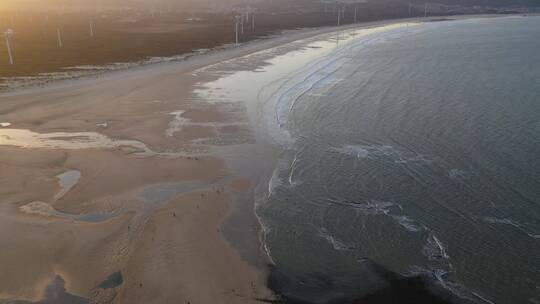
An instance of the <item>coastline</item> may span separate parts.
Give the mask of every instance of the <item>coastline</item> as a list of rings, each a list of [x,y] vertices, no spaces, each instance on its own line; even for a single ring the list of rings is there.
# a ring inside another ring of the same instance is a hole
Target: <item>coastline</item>
[[[169,70],[194,70],[238,57],[244,56],[284,44],[324,34],[356,28],[373,27],[395,23],[408,22],[430,22],[445,19],[455,20],[481,18],[492,18],[514,16],[519,16],[523,14],[483,14],[479,15],[454,15],[442,16],[389,19],[375,21],[354,23],[341,26],[328,26],[287,30],[271,35],[262,37],[242,43],[237,46],[231,44],[219,46],[201,53],[188,53],[170,57],[165,57],[161,60],[154,58],[144,59],[140,65],[135,62],[121,62],[117,64],[124,64],[128,67],[115,70],[107,70],[100,73],[87,75],[83,74],[71,78],[47,81],[43,83],[33,83],[17,87],[0,90],[0,97],[59,89],[105,81],[111,81],[134,74],[153,72],[165,72]],[[113,65],[118,63],[109,63]]]
[[[126,302],[183,300],[198,303],[220,302],[241,303],[259,298],[271,298],[272,294],[265,286],[265,271],[253,266],[257,262],[247,262],[222,234],[221,227],[239,208],[251,205],[235,203],[237,193],[250,195],[256,185],[237,174],[231,174],[230,166],[219,153],[211,153],[218,147],[253,143],[255,138],[244,105],[234,100],[217,103],[201,103],[193,88],[223,77],[199,70],[292,42],[338,31],[392,24],[404,20],[388,20],[377,22],[294,32],[228,49],[192,57],[184,61],[151,65],[111,73],[97,79],[78,79],[36,88],[30,88],[0,94],[4,100],[0,105],[0,122],[10,122],[10,129],[27,129],[40,134],[77,131],[102,134],[114,141],[129,140],[144,144],[153,151],[182,151],[177,155],[141,155],[138,144],[104,148],[70,149],[60,145],[53,149],[37,150],[1,145],[0,150],[10,156],[2,160],[0,180],[6,185],[1,202],[2,232],[0,239],[8,241],[13,252],[0,254],[0,265],[12,264],[7,277],[19,279],[13,282],[29,282],[28,277],[34,275],[33,285],[22,289],[1,281],[0,298],[38,300],[47,296],[41,292],[59,274],[65,282],[65,292],[85,298],[114,299]],[[115,213],[115,218],[91,223],[33,214],[22,214],[16,209],[34,201],[50,201],[55,210],[70,214]],[[59,200],[53,201],[58,189],[56,176],[68,170],[79,170],[82,174],[80,181]],[[122,275],[122,284],[105,285],[107,277],[119,271]],[[188,190],[176,192],[169,189],[171,182]],[[163,199],[146,203],[148,190],[150,197],[165,195]],[[170,298],[157,298],[157,290],[166,290]],[[55,244],[49,251],[35,255],[41,247]],[[202,186],[185,186],[190,181],[202,182]],[[64,141],[78,140],[65,133]],[[23,230],[16,237],[7,231]],[[19,273],[25,262],[28,271]],[[162,278],[176,278],[178,282],[167,281]],[[232,280],[229,273],[236,273],[237,279]],[[418,22],[419,17],[404,22]],[[92,257],[86,260],[82,258],[85,254]]]

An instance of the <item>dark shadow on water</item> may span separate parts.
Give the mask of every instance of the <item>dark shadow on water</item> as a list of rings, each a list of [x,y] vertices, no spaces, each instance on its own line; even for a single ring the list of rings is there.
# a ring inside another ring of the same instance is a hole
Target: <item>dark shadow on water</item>
[[[448,304],[455,303],[456,297],[441,288],[436,288],[432,282],[425,278],[420,276],[412,277],[406,277],[390,271],[379,265],[373,262],[369,261],[371,270],[384,282],[383,286],[379,289],[367,292],[360,290],[355,294],[344,295],[338,291],[338,287],[331,276],[320,274],[313,274],[308,277],[296,278],[291,277],[284,273],[278,268],[272,266],[267,281],[268,287],[278,295],[278,300],[259,300],[262,302],[270,303],[293,304],[313,304],[317,303],[330,304]],[[322,293],[337,294],[329,300],[313,301],[305,298],[315,298],[312,296]]]

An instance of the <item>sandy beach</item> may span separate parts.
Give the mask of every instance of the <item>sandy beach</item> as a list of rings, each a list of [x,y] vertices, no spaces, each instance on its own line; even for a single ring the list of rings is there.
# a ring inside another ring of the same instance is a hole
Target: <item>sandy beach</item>
[[[267,270],[263,265],[269,262],[259,244],[257,220],[253,211],[253,201],[238,199],[251,196],[257,183],[233,171],[215,147],[251,145],[256,139],[245,104],[237,100],[202,100],[195,92],[202,84],[217,80],[224,75],[212,72],[211,66],[295,41],[337,31],[334,27],[292,31],[270,38],[189,58],[183,61],[150,65],[101,75],[97,78],[65,81],[0,94],[0,196],[0,274],[0,303],[18,300],[22,303],[249,303],[274,299],[274,295],[266,286]],[[233,218],[235,227],[245,227],[249,232],[235,236],[225,236],[222,227]],[[396,21],[385,21],[345,26],[338,30],[386,25],[398,22],[418,22],[419,18]],[[250,243],[256,252],[245,254],[227,240],[242,237],[238,243]],[[256,70],[258,65],[244,67],[235,66],[230,70]],[[260,256],[256,263],[247,255]],[[235,216],[241,209],[243,216]],[[266,65],[264,57],[259,64]]]

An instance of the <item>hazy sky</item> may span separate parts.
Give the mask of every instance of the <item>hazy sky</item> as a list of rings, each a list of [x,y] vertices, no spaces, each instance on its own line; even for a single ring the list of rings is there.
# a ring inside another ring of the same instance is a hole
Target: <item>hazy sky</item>
[[[106,6],[111,5],[115,6],[119,5],[142,6],[151,6],[153,1],[156,5],[162,4],[163,5],[174,5],[184,7],[184,6],[203,5],[218,3],[222,5],[226,3],[230,4],[230,3],[255,2],[260,0],[0,0],[0,9],[7,9],[16,8],[25,9],[29,8],[38,9],[55,8],[63,6],[66,7],[96,7],[100,5]]]

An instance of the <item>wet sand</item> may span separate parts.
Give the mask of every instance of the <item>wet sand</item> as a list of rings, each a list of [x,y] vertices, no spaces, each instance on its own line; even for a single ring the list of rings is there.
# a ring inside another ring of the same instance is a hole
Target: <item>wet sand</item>
[[[234,122],[237,129],[219,136],[248,142],[248,124],[236,124],[245,119],[242,106],[234,102],[216,105],[192,100],[191,87],[200,79],[181,68],[175,71],[159,71],[149,76],[145,72],[119,76],[113,81],[91,81],[68,87],[0,97],[0,117],[11,125],[3,127],[0,137],[0,239],[5,249],[0,252],[0,299],[21,300],[30,302],[47,301],[49,289],[65,290],[67,304],[76,297],[85,303],[167,303],[180,301],[198,303],[237,303],[254,302],[256,298],[271,298],[271,293],[266,289],[264,272],[247,263],[222,237],[219,227],[227,217],[232,198],[228,193],[239,183],[229,174],[224,160],[208,155],[212,147],[193,140],[204,138],[217,140],[221,126]],[[122,283],[112,288],[99,288],[114,273],[121,273]],[[182,119],[175,125],[178,116],[170,113],[182,113]]]
[[[254,228],[253,201],[237,201],[242,193],[251,193],[253,184],[231,171],[224,158],[214,151],[216,147],[254,143],[245,105],[236,100],[200,100],[194,92],[202,84],[222,77],[201,68],[289,42],[333,31],[334,27],[314,30],[304,30],[171,64],[162,64],[109,74],[94,80],[84,79],[0,95],[0,121],[10,123],[0,129],[0,241],[7,250],[0,251],[0,300],[20,300],[26,303],[51,301],[51,290],[64,296],[56,302],[76,303],[247,303],[274,298],[265,283],[267,270],[250,261],[228,242],[222,231],[223,224],[232,218],[236,227]],[[257,231],[241,235],[243,243],[258,244]],[[391,22],[368,23],[371,27]],[[241,209],[244,217],[233,216]],[[265,256],[261,250],[251,254]]]

